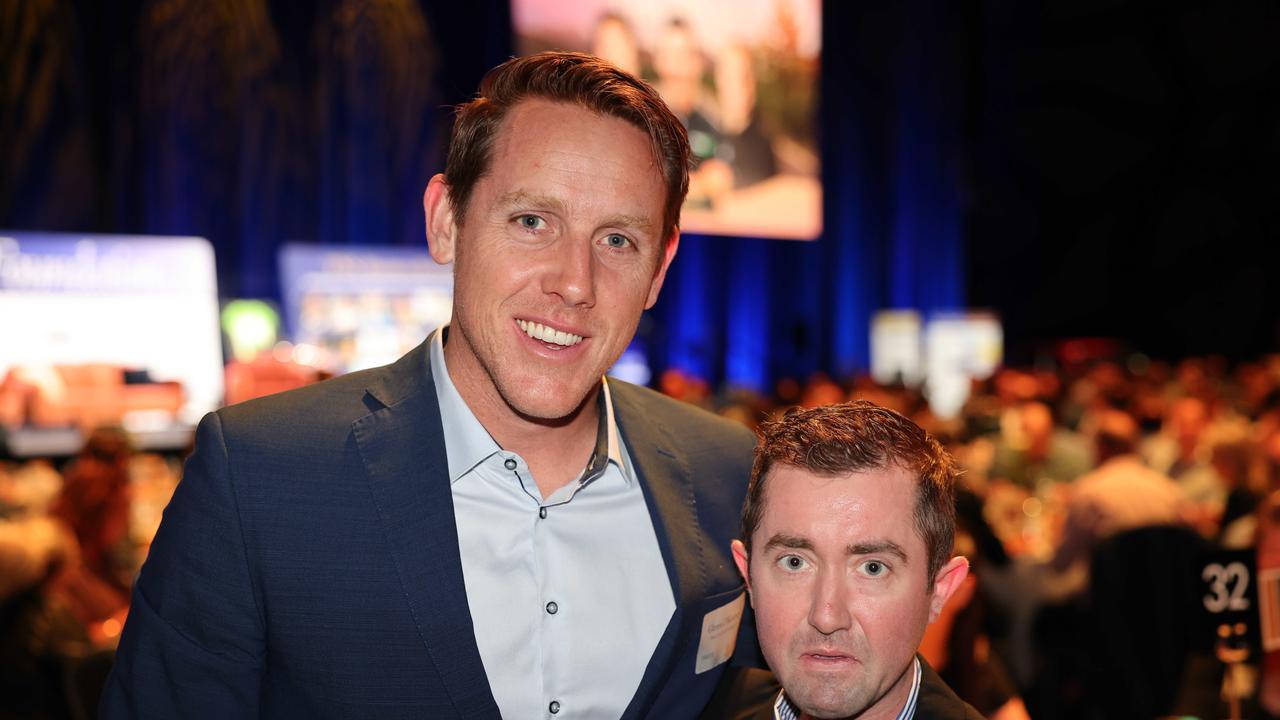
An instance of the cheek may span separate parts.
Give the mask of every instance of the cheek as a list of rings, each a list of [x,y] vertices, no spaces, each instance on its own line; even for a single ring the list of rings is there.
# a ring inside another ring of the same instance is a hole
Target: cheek
[[[868,597],[856,603],[853,610],[863,631],[876,647],[897,647],[899,652],[913,653],[921,639],[928,621],[930,597],[921,592],[917,594],[897,595],[881,597]]]
[[[807,595],[798,587],[765,587],[755,586],[754,605],[758,632],[763,643],[768,641],[771,647],[783,648],[790,637],[807,622],[808,608]]]
[[[655,265],[651,258],[634,258],[627,261],[615,264],[606,260],[599,263],[597,267],[597,282],[599,286],[598,292],[608,293],[614,305],[636,306],[641,309],[647,300],[655,279]]]

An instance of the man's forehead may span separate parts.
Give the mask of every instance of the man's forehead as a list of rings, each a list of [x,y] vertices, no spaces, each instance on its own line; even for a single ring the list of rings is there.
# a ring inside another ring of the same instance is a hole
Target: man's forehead
[[[871,536],[890,538],[907,548],[909,539],[917,537],[913,524],[916,489],[916,482],[912,473],[896,465],[842,473],[822,473],[796,466],[781,464],[769,469],[764,490],[765,509],[756,539],[766,539],[777,531],[803,537],[807,531],[822,532],[828,539],[855,542]]]
[[[846,471],[817,470],[790,463],[776,462],[768,469],[765,485],[766,494],[781,488],[788,488],[796,492],[833,495],[865,495],[871,492],[878,496],[887,495],[913,495],[918,480],[912,471],[895,462],[876,467]]]
[[[501,211],[525,201],[545,210],[584,210],[583,202],[604,203],[598,209],[611,223],[659,232],[665,207],[665,183],[646,133],[624,120],[597,112],[575,103],[531,98],[520,101],[507,113],[496,133],[484,175],[477,182],[477,196],[486,197],[474,211],[479,212]]]
[[[637,153],[623,143],[615,144],[611,153],[597,155],[596,159],[603,162],[619,162],[652,170],[662,182],[663,176],[657,149],[652,138],[639,126],[620,117],[595,110],[577,102],[539,97],[529,97],[519,101],[506,112],[494,135],[493,145],[490,155],[490,164],[499,160],[530,159],[524,153],[526,143],[544,137],[550,132],[562,132],[571,136],[583,130],[585,125],[600,123],[613,126],[622,136],[630,135],[641,143],[636,148],[644,148],[643,152]],[[554,118],[554,122],[544,123],[548,118]],[[506,153],[514,153],[506,157],[501,157]]]

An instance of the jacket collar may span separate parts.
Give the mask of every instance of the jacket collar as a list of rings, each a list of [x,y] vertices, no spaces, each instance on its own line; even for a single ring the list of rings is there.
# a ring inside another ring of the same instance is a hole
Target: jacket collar
[[[674,614],[652,657],[635,695],[623,716],[627,719],[642,717],[659,693],[691,638],[697,635],[696,623],[700,625],[702,618],[694,616],[688,609],[707,595],[707,549],[703,545],[688,459],[662,420],[662,412],[645,391],[625,383],[610,381],[619,429],[630,452],[636,475],[641,484],[654,528],[677,602]]]
[[[466,598],[455,517],[449,483],[441,481],[446,463],[444,434],[424,343],[390,366],[374,372],[364,400],[372,412],[352,424],[353,436],[364,464],[370,488],[416,629],[459,717],[496,717],[500,716],[483,667]]]

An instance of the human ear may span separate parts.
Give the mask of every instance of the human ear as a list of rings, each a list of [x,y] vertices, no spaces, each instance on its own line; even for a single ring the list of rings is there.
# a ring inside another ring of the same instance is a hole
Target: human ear
[[[454,259],[458,225],[455,220],[453,206],[448,187],[443,174],[436,174],[431,179],[424,193],[423,200],[427,241],[432,258],[439,264],[448,264]]]
[[[929,621],[931,624],[938,617],[946,603],[962,584],[969,572],[968,560],[961,556],[956,556],[940,569],[934,580],[931,602]]]
[[[654,275],[644,309],[651,309],[656,302],[665,279],[666,273],[677,252],[680,237],[679,228],[673,228],[671,237],[665,244],[661,261]]]
[[[749,597],[751,596],[751,584],[749,574],[749,556],[744,544],[741,540],[734,539],[731,544],[731,550],[735,564],[737,567],[746,584]]]

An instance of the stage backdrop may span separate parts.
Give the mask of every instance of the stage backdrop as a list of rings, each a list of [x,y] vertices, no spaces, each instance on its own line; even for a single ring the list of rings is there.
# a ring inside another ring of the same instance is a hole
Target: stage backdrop
[[[471,97],[483,72],[515,52],[508,0],[328,0],[312,3],[254,0],[17,0],[0,4],[0,68],[7,82],[0,104],[0,228],[206,236],[214,244],[221,296],[280,298],[276,253],[285,244],[422,246],[421,193],[431,175],[440,170],[453,105]],[[676,366],[710,379],[763,389],[773,377],[823,371],[841,375],[868,367],[870,317],[883,307],[912,307],[924,312],[963,305],[962,194],[966,156],[962,140],[972,67],[964,28],[972,24],[973,8],[917,2],[823,3],[817,133],[808,141],[817,152],[825,197],[819,238],[814,242],[688,234],[684,239],[664,295],[644,323],[642,343],[654,372]]]

